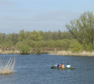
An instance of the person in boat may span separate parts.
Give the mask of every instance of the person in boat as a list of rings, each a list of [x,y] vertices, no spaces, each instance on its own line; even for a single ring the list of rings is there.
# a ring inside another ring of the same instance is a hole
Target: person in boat
[[[68,63],[66,66],[66,68],[70,68],[72,66]]]
[[[60,68],[65,68],[65,66],[63,64],[62,62]]]
[[[59,68],[59,63],[57,63],[57,68]]]
[[[57,67],[57,63],[58,64],[57,62],[54,66],[55,67]]]

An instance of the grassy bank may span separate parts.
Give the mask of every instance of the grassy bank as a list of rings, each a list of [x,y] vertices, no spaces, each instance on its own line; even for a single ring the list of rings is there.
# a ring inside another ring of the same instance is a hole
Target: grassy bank
[[[1,50],[0,48],[0,54],[19,54],[22,53],[18,50]]]
[[[48,53],[51,55],[63,55],[76,56],[94,56],[94,51],[90,52],[91,51],[87,51],[77,52],[65,51],[56,51]]]
[[[20,50],[16,49],[15,50],[7,49],[9,50],[4,50],[0,49],[0,54],[43,54],[51,52],[50,51],[52,52],[56,49],[52,48],[48,48],[44,47],[45,48],[31,48],[28,52],[24,53]],[[59,50],[61,50],[60,48]]]
[[[92,52],[88,51],[74,52],[61,50],[56,50],[52,48],[48,49],[48,48],[43,49],[45,48],[41,49],[34,49],[36,48],[32,49],[26,54],[47,54],[47,53],[51,55],[62,55],[63,57],[63,55],[76,56],[94,56],[94,51],[90,51]],[[21,54],[23,53],[19,50],[1,50],[0,48],[0,54]]]

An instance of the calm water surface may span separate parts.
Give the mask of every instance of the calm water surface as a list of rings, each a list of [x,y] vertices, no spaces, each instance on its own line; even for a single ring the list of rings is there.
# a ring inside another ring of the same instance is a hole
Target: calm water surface
[[[54,56],[46,54],[35,55],[31,55],[31,54],[29,55],[0,55],[0,59],[2,59],[6,60],[12,57],[15,57],[16,59],[16,63],[14,69],[14,73],[9,75],[0,75],[0,84],[94,84],[94,65],[93,67],[94,61],[94,57],[89,57],[83,56],[85,57],[73,56]],[[65,66],[68,62],[69,63],[74,67],[76,68],[73,70],[63,70],[51,69],[51,66],[57,63],[63,63]]]

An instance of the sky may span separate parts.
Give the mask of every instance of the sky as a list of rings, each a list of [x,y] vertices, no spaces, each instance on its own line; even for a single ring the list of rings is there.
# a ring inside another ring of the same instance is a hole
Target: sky
[[[80,16],[86,11],[86,12],[89,11],[94,13],[94,0],[0,0],[0,33],[4,33],[8,34],[13,33],[19,33],[20,31],[20,30],[24,29],[24,31],[34,31],[32,30],[39,31],[44,31],[42,32],[50,31],[54,32],[59,30],[63,32],[63,31],[67,31],[67,27],[66,29],[65,25],[70,23],[70,20],[79,19]]]

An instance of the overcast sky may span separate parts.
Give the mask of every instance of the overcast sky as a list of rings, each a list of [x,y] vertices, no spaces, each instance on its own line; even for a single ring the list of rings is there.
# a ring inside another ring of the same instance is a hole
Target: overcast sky
[[[78,19],[81,14],[85,12],[83,11],[89,11],[94,13],[94,0],[0,0],[0,33],[14,33],[19,33],[20,30],[24,29],[26,31],[34,31],[32,30],[41,31],[52,31],[52,32],[60,30],[62,31],[66,31],[67,30],[65,26],[67,24],[65,23],[70,23],[70,20]]]

